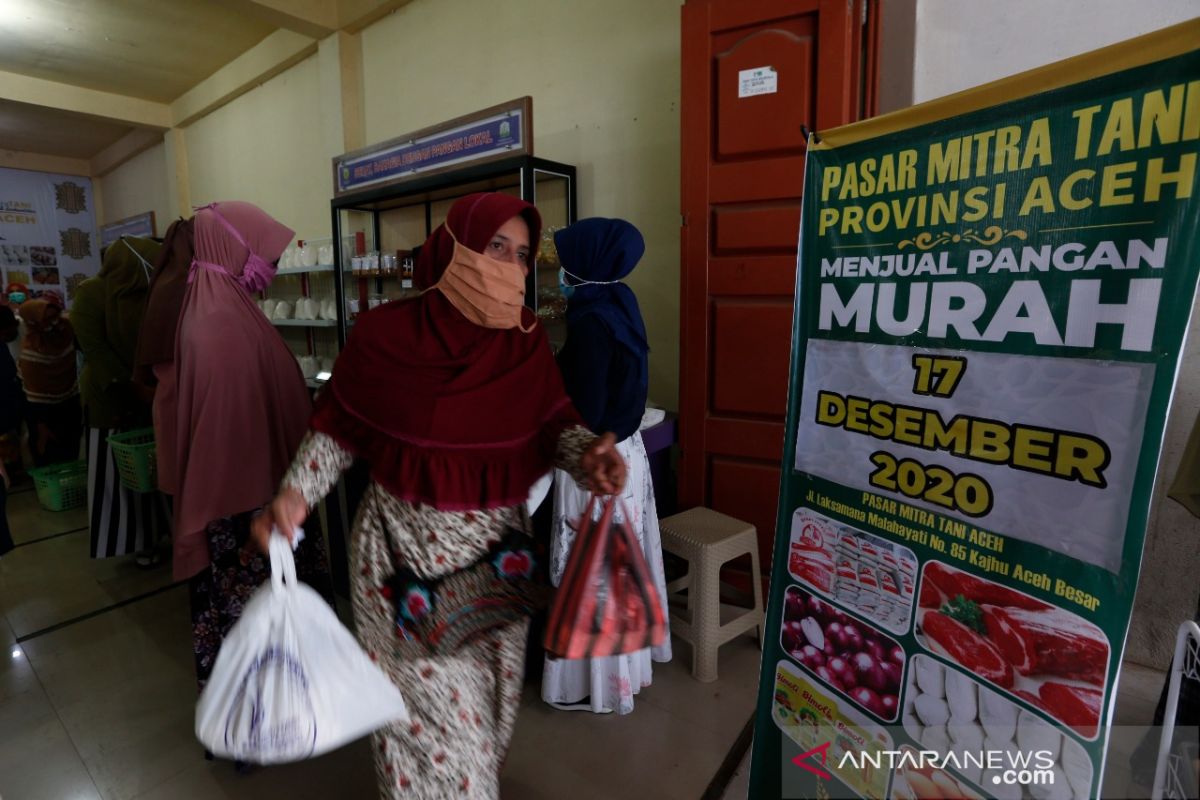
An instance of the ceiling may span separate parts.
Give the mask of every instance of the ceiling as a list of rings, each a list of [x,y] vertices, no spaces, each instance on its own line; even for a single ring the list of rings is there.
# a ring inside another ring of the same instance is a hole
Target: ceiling
[[[161,102],[170,102],[275,31],[274,27],[256,18],[207,0],[0,0],[0,70]]]
[[[70,158],[89,159],[131,132],[133,128],[115,123],[88,118],[72,112],[57,110],[0,99],[0,145],[5,149],[37,153]]]
[[[161,103],[174,101],[277,29],[261,18],[213,0],[0,0],[0,71]],[[0,149],[79,159],[91,159],[134,129],[130,126],[85,115],[4,99],[0,92]]]

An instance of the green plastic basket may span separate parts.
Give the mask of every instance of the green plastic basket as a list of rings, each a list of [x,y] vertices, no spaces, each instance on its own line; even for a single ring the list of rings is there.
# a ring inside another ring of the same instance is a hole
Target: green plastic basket
[[[46,510],[55,512],[68,510],[84,506],[87,500],[87,461],[80,461],[51,465],[46,467],[31,469],[29,473],[34,480],[38,501]]]
[[[157,488],[156,452],[153,428],[143,428],[109,436],[107,440],[114,458],[121,482],[128,489],[139,492],[150,492]]]

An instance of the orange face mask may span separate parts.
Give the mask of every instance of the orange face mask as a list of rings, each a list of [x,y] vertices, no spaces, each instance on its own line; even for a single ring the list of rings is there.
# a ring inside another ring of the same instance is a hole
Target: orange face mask
[[[496,329],[517,328],[526,334],[534,327],[522,327],[522,315],[524,304],[526,269],[519,264],[501,261],[474,251],[460,244],[447,226],[446,230],[454,241],[454,249],[451,259],[440,280],[427,291],[438,290],[471,322],[482,327]]]

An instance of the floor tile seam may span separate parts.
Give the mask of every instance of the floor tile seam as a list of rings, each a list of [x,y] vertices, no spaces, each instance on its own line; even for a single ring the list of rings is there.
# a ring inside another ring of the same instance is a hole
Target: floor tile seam
[[[96,777],[84,756],[70,728],[62,716],[57,704],[34,664],[27,654],[24,657],[57,721],[65,735],[78,761],[85,771],[97,797],[103,798]]]
[[[111,604],[17,637],[16,643],[21,644],[59,631],[79,623],[84,622],[110,612],[158,595],[179,587],[187,585],[188,581],[184,580],[170,583],[155,588],[129,598],[124,599]]]
[[[14,549],[31,545],[62,537],[78,533],[85,532],[89,530],[88,526],[81,527],[48,535],[31,540],[22,542],[15,542]]]

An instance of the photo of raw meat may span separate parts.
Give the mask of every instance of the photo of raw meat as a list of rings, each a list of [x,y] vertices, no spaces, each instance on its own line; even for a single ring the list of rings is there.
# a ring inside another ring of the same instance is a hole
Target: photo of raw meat
[[[47,247],[31,246],[29,248],[30,260],[34,266],[39,266],[50,267],[57,266],[57,259],[54,247]]]
[[[957,800],[982,800],[981,795],[971,790],[947,771],[930,766],[916,767],[918,752],[911,747],[905,746],[901,748],[901,753],[911,753],[911,758],[901,760],[902,765],[896,771],[890,796],[894,800],[941,800],[945,798],[953,798]]]
[[[0,266],[7,268],[10,267],[24,267],[30,265],[29,254],[29,247],[22,245],[18,245],[0,244]]]
[[[830,604],[796,586],[787,588],[781,635],[782,648],[797,662],[831,688],[843,694],[860,707],[884,721],[896,720],[899,711],[898,702],[906,656],[899,644],[885,634],[851,617]]]
[[[928,562],[923,568],[917,615],[917,639],[926,649],[961,666],[1067,726],[1088,740],[1097,736],[1110,655],[1109,641],[1098,627],[1075,614],[1015,590],[937,562]]]
[[[950,769],[1000,800],[1044,800],[1030,792],[1053,788],[1062,800],[1086,800],[1090,796],[1093,773],[1092,762],[1082,745],[1071,736],[994,690],[977,682],[973,678],[926,655],[918,655],[910,660],[902,718],[904,729],[924,749],[944,755],[953,752],[956,757]],[[981,752],[1018,753],[1045,751],[1053,755],[1054,783],[1048,786],[1004,786],[995,784]]]
[[[60,281],[59,269],[55,267],[35,267],[32,272],[34,285],[58,285]]]
[[[806,508],[800,508],[794,514],[792,520],[788,567],[793,578],[826,597],[834,600],[895,634],[906,634],[911,624],[916,577],[917,559],[911,550],[833,520]]]

